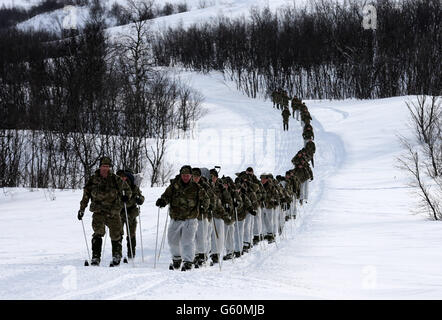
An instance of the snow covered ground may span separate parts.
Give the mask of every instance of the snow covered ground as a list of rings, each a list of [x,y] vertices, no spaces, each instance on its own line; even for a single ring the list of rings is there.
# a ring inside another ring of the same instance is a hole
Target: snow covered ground
[[[108,237],[101,267],[84,267],[83,262],[87,256],[81,224],[76,217],[82,190],[49,192],[45,190],[5,189],[0,194],[0,299],[438,299],[442,298],[442,253],[439,246],[442,241],[441,224],[411,213],[416,201],[405,186],[406,178],[395,166],[395,159],[401,152],[396,133],[411,135],[406,125],[408,114],[404,101],[413,97],[397,97],[377,100],[305,101],[312,114],[317,146],[314,174],[309,203],[304,206],[295,222],[287,225],[284,239],[279,238],[276,245],[259,245],[237,260],[223,263],[221,273],[218,267],[209,267],[184,273],[167,270],[170,259],[167,242],[155,269],[154,258],[158,210],[153,204],[165,188],[142,188],[147,201],[141,208],[144,256],[143,264],[139,245],[135,268],[130,264],[111,269],[107,267],[110,260],[111,249]],[[302,145],[300,123],[290,119],[290,131],[282,132],[282,115],[267,101],[250,99],[236,91],[235,85],[216,73],[204,75],[184,71],[180,76],[205,95],[208,114],[199,121],[199,137],[193,140],[171,142],[169,159],[179,166],[186,163],[197,166],[222,165],[221,174],[231,175],[251,164],[258,173],[269,171],[278,174],[291,167],[290,159]],[[87,212],[84,220],[90,248],[91,214]],[[163,208],[159,225],[161,242],[166,214]],[[223,150],[217,154],[213,149]]]

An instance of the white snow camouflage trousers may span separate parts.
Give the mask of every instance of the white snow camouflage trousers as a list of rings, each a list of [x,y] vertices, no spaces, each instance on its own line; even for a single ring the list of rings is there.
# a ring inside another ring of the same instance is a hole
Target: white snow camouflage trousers
[[[254,220],[254,216],[249,213],[248,213],[244,221],[244,243],[246,243],[251,244],[253,239],[253,234]]]
[[[211,245],[211,253],[214,254],[222,254],[224,250],[225,236],[225,225],[223,219],[213,218],[212,221]]]
[[[234,247],[234,238],[235,226],[235,222],[233,222],[233,223],[229,225],[225,224],[224,232],[225,236],[225,246],[226,252],[227,254],[232,253],[233,253]]]
[[[301,184],[300,193],[300,199],[304,200],[308,200],[309,181],[310,180],[307,180]]]
[[[168,242],[172,258],[181,257],[183,261],[193,262],[195,254],[195,236],[198,224],[198,220],[196,219],[177,220],[171,219],[168,229]]]
[[[208,245],[208,236],[207,238],[208,230],[208,219],[204,218],[200,219],[202,220],[197,220],[197,230],[195,235],[196,253],[206,253]]]
[[[274,209],[267,208],[263,208],[262,211],[262,233],[263,235],[268,234],[275,234],[275,218],[276,214],[274,213]]]
[[[245,220],[241,220],[243,221],[237,221],[235,222],[234,239],[234,251],[237,252],[241,252],[243,247],[244,224]]]
[[[253,225],[253,236],[259,236],[263,234],[263,225],[262,218],[263,214],[262,213],[263,210],[260,206],[257,211],[257,215],[253,217],[254,222]]]

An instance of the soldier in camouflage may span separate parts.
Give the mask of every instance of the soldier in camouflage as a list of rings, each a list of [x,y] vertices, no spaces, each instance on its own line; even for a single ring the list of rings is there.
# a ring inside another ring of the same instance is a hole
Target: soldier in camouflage
[[[137,219],[136,219],[139,215],[139,210],[138,206],[143,204],[145,199],[141,192],[140,188],[135,184],[135,179],[131,170],[125,169],[127,170],[118,170],[117,175],[130,186],[132,192],[132,196],[126,205],[126,210],[123,208],[120,213],[121,223],[121,234],[124,235],[124,226],[126,223],[126,234],[127,254],[129,259],[134,258],[136,250],[136,237]],[[130,239],[126,221],[126,211],[127,209],[127,219],[129,223]],[[131,245],[132,247],[132,252],[131,249]]]
[[[93,176],[88,179],[83,191],[83,196],[80,205],[80,209],[78,213],[78,219],[81,220],[90,200],[91,200],[90,211],[93,212],[92,221],[93,234],[92,241],[92,258],[91,265],[99,265],[101,260],[102,238],[105,234],[105,225],[109,228],[112,245],[112,266],[119,265],[122,254],[121,240],[122,241],[120,212],[124,206],[123,203],[129,201],[132,194],[130,187],[118,176],[113,173],[111,169],[112,165],[111,159],[107,157],[103,157],[100,161],[100,166]]]
[[[261,178],[261,182],[264,187],[265,191],[264,204],[262,222],[263,220],[263,234],[265,234],[264,239],[266,239],[269,243],[273,243],[275,240],[275,234],[274,230],[275,222],[274,224],[275,216],[274,210],[279,204],[279,194],[277,190],[272,182],[272,174],[263,174],[259,177]]]
[[[282,110],[283,124],[283,130],[285,131],[289,129],[288,127],[289,119],[290,115],[291,115],[289,110],[287,106],[285,106],[283,112]]]
[[[186,165],[180,169],[180,177],[171,181],[171,183],[156,202],[156,206],[161,208],[169,204],[169,213],[171,220],[168,229],[168,242],[172,257],[172,263],[169,269],[178,269],[183,261],[182,271],[184,271],[192,269],[195,253],[195,236],[198,224],[197,219],[201,212],[207,211],[210,201],[209,197],[202,187],[192,181],[192,171],[190,166]]]
[[[213,265],[214,264],[218,263],[220,255],[224,252],[225,244],[225,224],[230,222],[230,217],[228,213],[228,209],[231,204],[231,198],[230,194],[224,187],[222,183],[221,179],[218,178],[218,172],[214,169],[210,169],[210,177],[211,179],[209,184],[216,196],[216,205],[213,209],[212,213],[213,215],[213,226],[211,238],[211,252],[210,257]]]
[[[261,182],[256,176],[252,167],[248,167],[246,170],[246,173],[252,183],[258,186],[258,189],[255,191],[258,203],[258,208],[257,213],[254,217],[253,222],[252,232],[253,236],[253,245],[258,244],[263,238],[263,223],[262,219],[263,215],[264,202],[266,193],[265,189]]]

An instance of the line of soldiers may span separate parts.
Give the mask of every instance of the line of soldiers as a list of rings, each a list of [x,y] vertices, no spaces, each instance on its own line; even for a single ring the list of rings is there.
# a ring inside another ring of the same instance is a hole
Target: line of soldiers
[[[237,174],[234,180],[227,176],[220,177],[217,169],[192,168],[188,165],[181,167],[179,175],[172,179],[170,185],[156,202],[157,207],[163,208],[168,204],[171,222],[168,228],[168,241],[172,257],[171,270],[190,270],[193,266],[197,268],[207,264],[213,265],[219,263],[221,259],[226,260],[235,259],[248,252],[261,241],[274,242],[277,234],[281,235],[284,228],[285,222],[296,217],[298,200],[302,206],[303,200],[307,200],[308,182],[313,180],[313,174],[308,164],[297,160],[295,168],[286,172],[284,176],[274,176],[269,173],[264,173],[258,178],[251,167]]]
[[[289,119],[291,115],[297,120],[301,120],[301,124],[303,128],[303,132],[302,134],[304,141],[305,146],[308,141],[314,141],[314,132],[311,123],[312,118],[310,113],[305,103],[301,99],[296,96],[289,98],[286,91],[279,88],[271,93],[273,105],[274,109],[276,105],[278,109],[282,108],[283,128],[284,131],[288,130]],[[291,102],[292,113],[291,114],[288,108],[289,102],[290,100]]]
[[[313,157],[316,151],[313,133],[310,123],[311,117],[306,106],[302,103],[301,118],[305,129],[303,135],[305,146],[291,159],[295,169],[286,171],[285,176],[274,176],[269,173],[261,174],[259,180],[255,175],[252,167],[236,174],[235,180],[227,176],[218,177],[217,169],[193,168],[187,165],[180,168],[180,174],[170,181],[170,185],[156,202],[156,206],[161,207],[169,206],[170,223],[168,229],[168,241],[172,257],[171,269],[189,270],[207,263],[210,256],[210,265],[219,263],[221,258],[227,260],[239,257],[264,240],[273,243],[277,234],[282,234],[285,222],[296,217],[298,199],[301,206],[308,198],[308,183],[313,180],[313,173],[309,163],[314,166]],[[87,180],[77,216],[81,221],[90,200],[90,209],[93,213],[92,220],[93,235],[91,265],[99,265],[101,260],[102,243],[108,226],[112,245],[112,266],[119,265],[122,255],[122,244],[125,222],[128,258],[135,258],[136,235],[136,218],[139,214],[139,206],[144,203],[144,197],[134,180],[134,173],[130,170],[118,170],[116,175],[111,171],[112,163],[110,157],[104,157],[100,159],[99,169]]]

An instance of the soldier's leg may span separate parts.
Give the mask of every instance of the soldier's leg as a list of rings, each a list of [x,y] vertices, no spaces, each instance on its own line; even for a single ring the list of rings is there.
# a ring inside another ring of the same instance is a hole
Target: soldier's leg
[[[253,232],[254,238],[254,244],[255,244],[261,240],[262,234],[262,214],[263,209],[261,207],[257,209],[257,214],[254,218]]]
[[[119,262],[122,256],[122,247],[121,220],[119,212],[113,212],[107,215],[106,214],[105,222],[108,227],[112,245],[112,257],[115,258],[113,262]]]
[[[132,209],[128,215],[130,234],[130,242],[128,236],[126,239],[127,243],[127,247],[128,257],[130,258],[135,257],[136,251],[136,237],[137,223],[137,219],[138,213],[133,210]],[[130,252],[130,245],[132,245],[132,255]]]
[[[188,219],[183,222],[183,226],[181,235],[181,239],[182,257],[184,262],[193,262],[195,255],[195,235],[197,230],[198,224],[198,219]]]
[[[218,254],[223,253],[224,249],[225,235],[225,225],[223,220],[222,219],[214,218],[214,225],[212,229],[211,250],[212,255],[213,253]]]
[[[250,212],[249,214],[248,212],[244,221],[243,241],[243,250],[245,246],[246,247],[246,251],[249,247],[251,242],[250,241],[250,231],[251,223],[252,219],[250,218],[251,216]]]
[[[205,250],[204,245],[204,224],[203,219],[199,220],[197,218],[197,229],[195,235],[196,254],[203,253],[204,253]]]
[[[102,244],[102,238],[105,234],[105,217],[103,214],[99,213],[93,213],[92,218],[92,227],[94,232],[92,238],[92,263],[95,264],[99,264],[100,260],[101,260]]]
[[[242,251],[243,245],[243,240],[242,242],[243,237],[244,225],[244,221],[237,221],[235,222],[234,239],[234,251],[239,253]]]
[[[309,180],[306,180],[304,183],[304,197],[306,201],[308,200],[309,186]]]
[[[205,221],[207,226],[207,229],[205,241],[205,256],[206,258],[209,257],[210,252],[212,245],[212,239],[213,225],[212,218],[211,217],[210,222],[207,218]]]
[[[181,221],[170,219],[170,223],[169,223],[167,235],[168,239],[168,243],[170,250],[171,255],[173,260],[181,260],[181,254],[180,243],[182,228]]]
[[[228,254],[232,254],[233,252],[234,247],[233,244],[233,237],[234,223],[233,223],[229,225],[226,224],[225,227],[225,245],[226,253]]]

